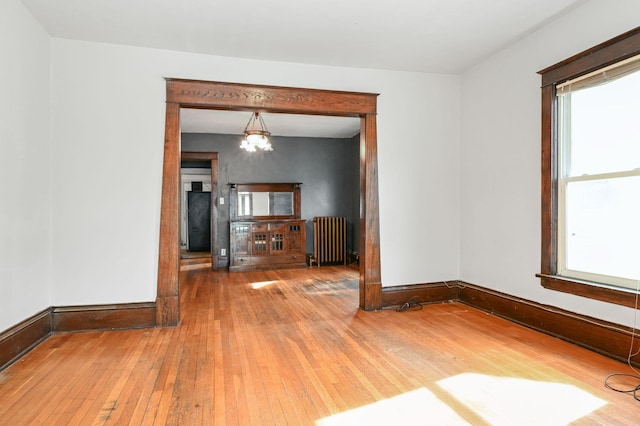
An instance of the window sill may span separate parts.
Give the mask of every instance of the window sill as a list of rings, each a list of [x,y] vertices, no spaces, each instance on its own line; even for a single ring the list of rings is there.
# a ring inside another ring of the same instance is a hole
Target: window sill
[[[541,280],[541,284],[544,288],[589,298],[632,308],[636,308],[637,298],[637,294],[635,290],[609,286],[604,284],[568,278],[554,275],[536,274]]]

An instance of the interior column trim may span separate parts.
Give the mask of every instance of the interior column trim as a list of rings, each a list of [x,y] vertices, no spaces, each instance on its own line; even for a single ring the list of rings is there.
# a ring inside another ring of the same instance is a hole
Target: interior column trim
[[[377,173],[377,139],[376,122],[377,94],[231,83],[167,78],[166,83],[166,100],[167,104],[163,172],[157,292],[157,326],[174,326],[180,323],[179,304],[179,214],[180,108],[192,108],[283,113],[361,117],[361,160],[360,197],[361,201],[360,230],[361,239],[360,250],[360,307],[365,310],[380,309],[382,301],[382,285],[380,276],[378,182]]]

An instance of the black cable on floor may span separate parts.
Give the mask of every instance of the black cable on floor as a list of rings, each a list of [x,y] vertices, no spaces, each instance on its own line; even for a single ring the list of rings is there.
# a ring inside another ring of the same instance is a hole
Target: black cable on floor
[[[422,300],[418,298],[414,297],[409,301],[405,303],[397,308],[396,309],[397,312],[402,312],[410,309],[411,310],[421,310],[422,308]]]
[[[640,388],[640,384],[632,388],[626,389],[616,387],[610,384],[609,381],[611,378],[620,377],[629,377],[640,381],[640,376],[630,374],[620,373],[613,373],[608,375],[605,379],[605,387],[614,391],[624,393],[628,393],[632,395],[637,401],[640,401],[640,394],[639,396]]]

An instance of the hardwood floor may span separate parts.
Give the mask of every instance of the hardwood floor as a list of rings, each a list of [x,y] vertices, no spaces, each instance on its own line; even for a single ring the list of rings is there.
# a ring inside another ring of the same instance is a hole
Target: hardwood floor
[[[235,273],[195,269],[181,272],[181,324],[178,328],[58,334],[51,337],[0,374],[0,425],[170,424],[175,425],[352,424],[586,424],[638,424],[640,405],[631,395],[611,391],[602,385],[608,373],[633,373],[629,366],[457,303],[424,306],[421,310],[363,312],[358,309],[358,271],[343,267],[316,267],[299,270]],[[625,378],[627,387],[640,384]]]

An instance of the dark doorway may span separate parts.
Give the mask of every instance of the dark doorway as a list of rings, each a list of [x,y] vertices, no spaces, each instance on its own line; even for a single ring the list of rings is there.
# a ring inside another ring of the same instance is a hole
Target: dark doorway
[[[211,192],[193,191],[188,191],[187,202],[187,213],[188,242],[187,250],[191,252],[209,252],[211,249]]]

